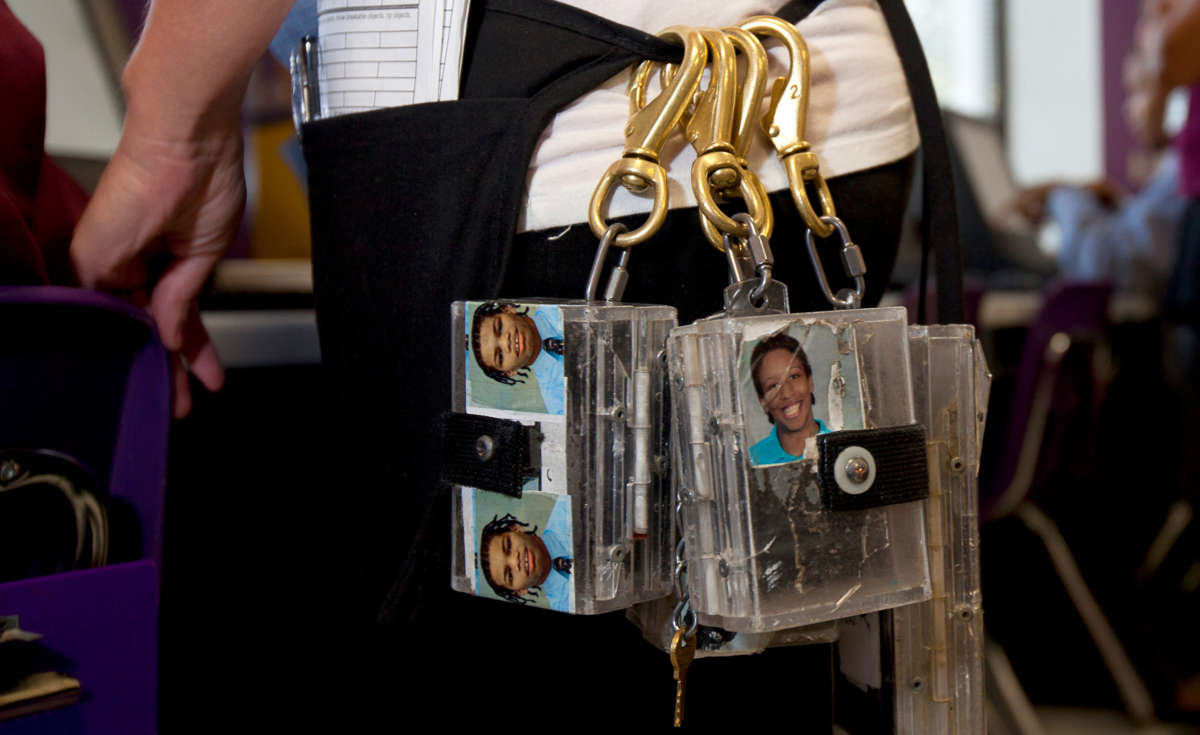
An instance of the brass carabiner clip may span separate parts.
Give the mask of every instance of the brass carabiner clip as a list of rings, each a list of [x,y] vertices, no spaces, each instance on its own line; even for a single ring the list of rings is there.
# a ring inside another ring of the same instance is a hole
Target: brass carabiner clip
[[[759,112],[767,74],[767,61],[765,49],[755,35],[739,27],[727,27],[722,30],[745,61],[745,71],[739,94],[734,123],[732,141],[734,153],[743,169],[749,170],[747,155],[753,138],[755,117]]]
[[[686,140],[696,149],[697,159],[693,167],[693,182],[697,168],[701,170],[709,188],[719,190],[735,187],[740,177],[740,169],[734,156],[732,140],[737,91],[737,72],[734,47],[728,37],[716,29],[704,28],[699,30],[708,47],[712,70],[709,84],[700,94],[684,127]]]
[[[779,158],[785,169],[794,201],[807,227],[820,237],[828,237],[835,229],[821,218],[836,216],[833,200],[826,183],[820,172],[817,157],[804,137],[808,107],[809,84],[809,60],[807,46],[799,31],[792,24],[772,16],[755,16],[743,22],[740,27],[759,36],[774,38],[782,42],[788,50],[790,59],[788,76],[778,78],[773,82],[768,110],[762,119],[762,128],[776,150]],[[814,210],[806,188],[810,181],[817,191],[821,212]]]
[[[668,137],[679,123],[691,103],[707,61],[706,42],[698,30],[672,26],[659,35],[665,39],[675,38],[682,42],[684,49],[683,59],[675,76],[653,100],[646,102],[646,86],[656,62],[644,60],[635,70],[629,86],[630,118],[625,130],[626,142],[623,156],[607,168],[589,202],[588,219],[590,228],[597,238],[602,238],[608,229],[603,210],[617,181],[636,194],[653,187],[654,201],[652,209],[645,222],[636,229],[616,236],[612,244],[619,247],[628,247],[646,241],[661,227],[668,211],[668,190],[666,173],[658,158]]]
[[[737,217],[729,218],[716,205],[716,194],[726,198],[736,196],[742,197],[759,234],[768,239],[773,231],[774,219],[765,188],[749,166],[746,156],[753,137],[753,122],[759,110],[766,76],[766,56],[763,47],[754,35],[739,28],[723,28],[720,33],[735,52],[740,51],[745,64],[745,73],[736,97],[736,105],[729,109],[733,124],[728,138],[731,150],[738,166],[738,176],[733,186],[722,186],[709,175],[708,182],[716,192],[701,190],[703,170],[699,172],[693,167],[692,186],[702,213],[701,226],[706,238],[719,250],[724,250],[725,234],[731,234],[743,239],[749,235],[746,225]],[[736,56],[726,73],[736,87],[737,65]],[[701,150],[697,144],[697,164],[700,164]],[[700,116],[701,105],[697,102],[697,112],[693,119]],[[717,73],[714,61],[713,81]]]

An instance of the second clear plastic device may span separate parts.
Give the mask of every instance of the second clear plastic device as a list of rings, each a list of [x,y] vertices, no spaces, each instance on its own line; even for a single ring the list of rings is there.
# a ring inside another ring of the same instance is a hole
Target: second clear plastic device
[[[666,349],[673,397],[674,455],[684,521],[690,602],[701,623],[740,632],[766,632],[807,625],[926,600],[930,594],[923,500],[833,511],[823,500],[815,442],[797,455],[782,448],[789,425],[810,410],[823,433],[908,426],[915,424],[906,315],[901,307],[792,314],[711,318],[673,330]],[[794,360],[787,362],[787,351],[804,356],[808,366],[807,407],[793,387],[781,387],[780,377],[800,382]]]

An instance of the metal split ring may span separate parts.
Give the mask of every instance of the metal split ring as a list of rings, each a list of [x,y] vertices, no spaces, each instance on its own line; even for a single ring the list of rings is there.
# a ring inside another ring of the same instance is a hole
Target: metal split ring
[[[846,275],[852,278],[855,284],[855,289],[842,289],[835,295],[831,289],[815,244],[813,230],[806,230],[805,236],[807,249],[821,288],[827,299],[834,308],[860,308],[865,292],[865,262],[860,247],[852,242],[844,223],[835,216],[821,216],[822,223],[837,231],[842,241],[842,261]]]
[[[595,301],[604,265],[610,248],[621,234],[627,231],[627,227],[619,222],[615,222],[608,226],[601,237],[589,276],[585,294],[586,301]],[[630,248],[623,248],[621,254],[620,259],[606,290],[605,301],[620,301],[628,277],[627,268],[630,255]]]

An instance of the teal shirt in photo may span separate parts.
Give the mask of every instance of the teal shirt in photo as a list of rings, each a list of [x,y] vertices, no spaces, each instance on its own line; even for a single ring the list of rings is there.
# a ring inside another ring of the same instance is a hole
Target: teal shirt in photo
[[[752,465],[756,466],[787,463],[803,459],[803,456],[794,456],[786,452],[782,447],[777,435],[777,427],[773,425],[768,436],[753,445],[750,450]],[[830,433],[829,429],[818,419],[814,419],[818,427],[818,434]]]

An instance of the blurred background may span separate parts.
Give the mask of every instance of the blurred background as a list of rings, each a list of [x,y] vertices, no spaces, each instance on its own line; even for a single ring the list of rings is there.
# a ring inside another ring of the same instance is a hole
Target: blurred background
[[[1161,307],[1180,209],[1177,181],[1170,179],[1152,203],[1148,198],[1164,152],[1140,142],[1129,122],[1127,76],[1142,3],[1129,0],[905,0],[922,40],[951,135],[967,282],[968,316],[982,341],[994,377],[980,485],[992,732],[1200,732],[1200,556],[1196,541],[1192,361]],[[197,388],[195,412],[173,428],[161,621],[160,730],[207,717],[219,722],[224,704],[197,716],[200,683],[219,680],[229,692],[254,691],[261,673],[229,665],[234,650],[285,645],[255,635],[296,591],[296,578],[263,573],[289,561],[287,545],[261,528],[286,528],[298,538],[317,529],[289,526],[310,518],[275,494],[285,487],[300,504],[322,502],[304,458],[320,456],[319,429],[325,421],[312,295],[308,217],[285,68],[267,56],[256,70],[246,102],[247,211],[241,234],[203,298],[204,319],[229,370],[227,389],[212,396]],[[9,5],[45,46],[48,76],[47,151],[90,190],[119,138],[123,109],[119,80],[146,8],[144,0],[9,0]],[[919,271],[916,229],[921,203],[914,199],[911,231],[902,248],[887,303],[913,305]],[[221,636],[196,632],[196,609],[237,619]],[[1178,131],[1187,113],[1185,90],[1167,99],[1164,128]],[[238,496],[238,514],[224,513],[212,498]]]

